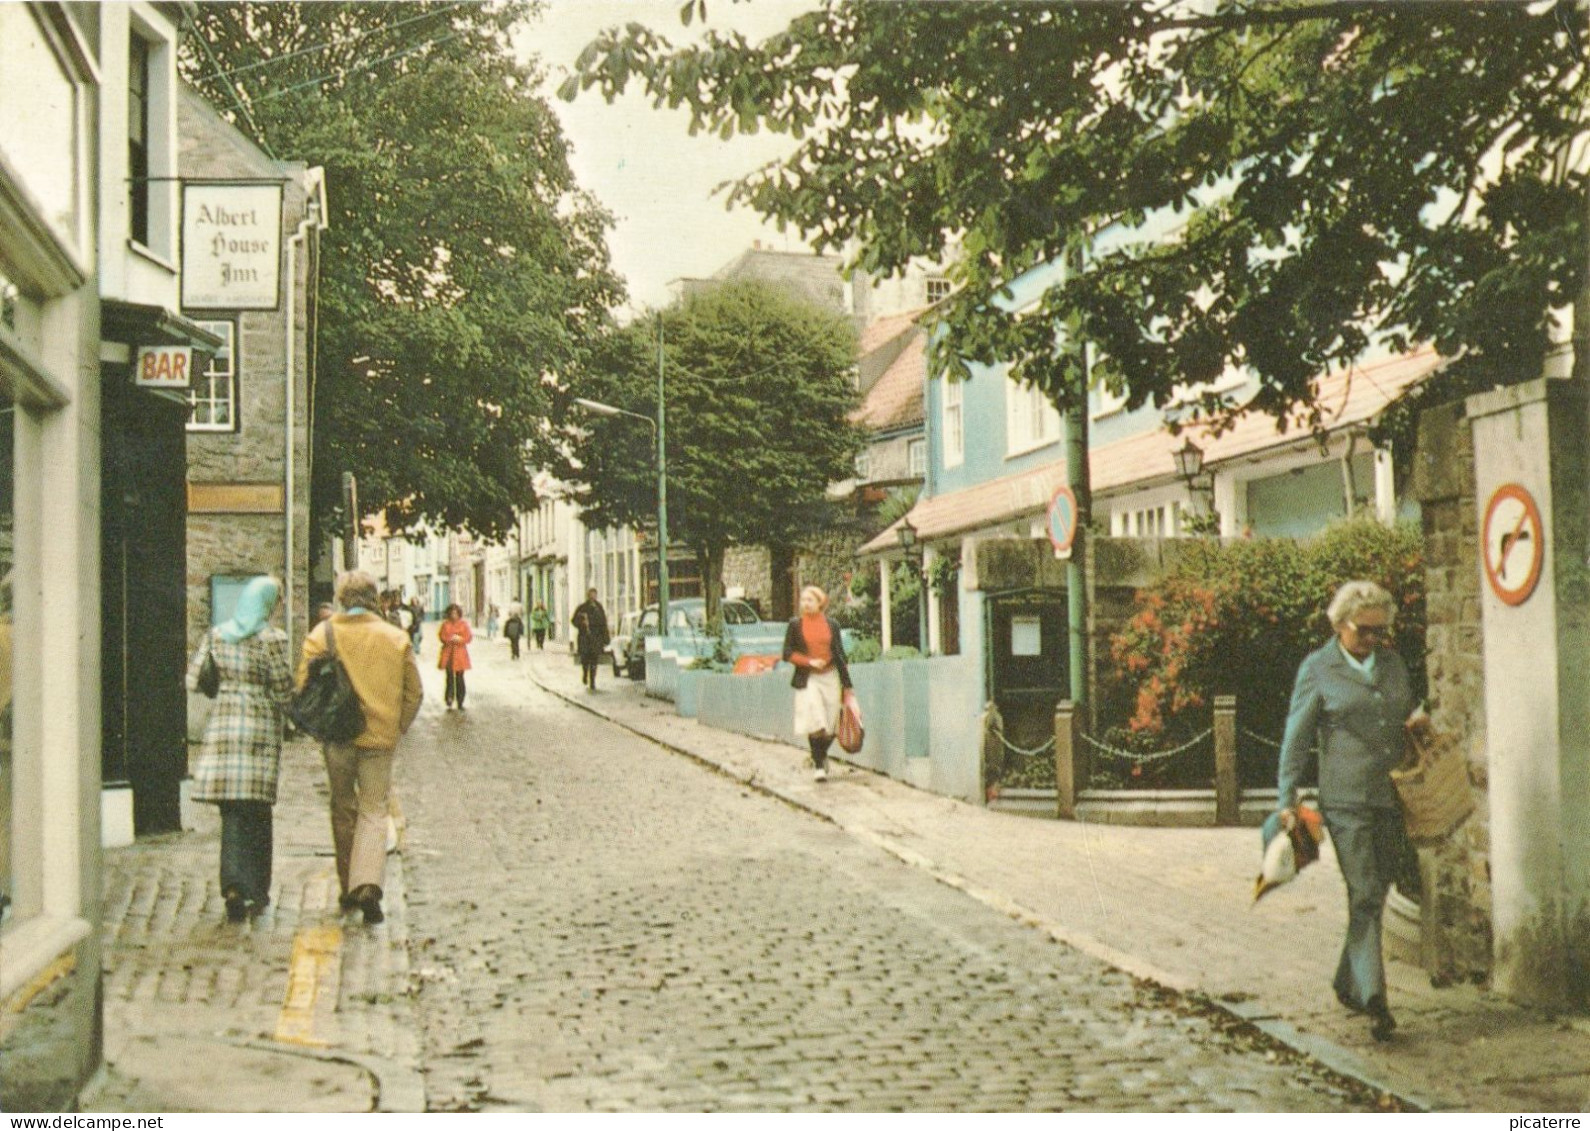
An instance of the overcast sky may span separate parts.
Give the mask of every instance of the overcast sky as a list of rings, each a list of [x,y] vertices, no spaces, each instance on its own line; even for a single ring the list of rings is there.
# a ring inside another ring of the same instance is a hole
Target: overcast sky
[[[593,89],[567,104],[554,95],[582,48],[604,28],[639,21],[678,44],[693,39],[699,25],[685,28],[678,18],[684,0],[549,0],[545,14],[526,28],[518,39],[522,50],[541,56],[548,74],[548,96],[573,146],[573,167],[580,185],[595,195],[616,218],[609,242],[615,269],[627,279],[632,307],[658,306],[668,301],[667,284],[675,278],[707,276],[756,240],[781,249],[806,250],[794,233],[781,234],[747,209],[725,210],[723,194],[713,195],[713,188],[789,151],[795,143],[786,135],[761,134],[724,141],[702,133],[690,138],[686,112],[655,108],[635,89],[610,105]],[[778,31],[798,12],[815,6],[813,0],[759,0],[754,4],[709,0],[709,27],[739,30],[754,40]]]

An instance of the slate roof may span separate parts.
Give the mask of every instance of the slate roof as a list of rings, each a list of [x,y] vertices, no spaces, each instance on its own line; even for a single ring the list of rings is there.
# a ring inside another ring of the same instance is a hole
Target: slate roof
[[[926,373],[926,335],[918,332],[866,394],[861,405],[851,417],[854,421],[870,431],[883,432],[919,424],[924,421],[924,384]]]

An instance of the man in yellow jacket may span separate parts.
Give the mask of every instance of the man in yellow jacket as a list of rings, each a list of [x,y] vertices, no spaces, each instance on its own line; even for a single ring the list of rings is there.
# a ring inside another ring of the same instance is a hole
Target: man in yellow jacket
[[[365,731],[350,742],[322,744],[330,785],[331,822],[344,911],[360,908],[366,924],[381,923],[390,783],[395,746],[417,715],[424,694],[409,635],[381,618],[378,585],[371,575],[356,570],[339,577],[335,598],[341,610],[316,626],[305,639],[295,685],[304,686],[310,662],[325,653],[327,626],[332,630],[333,647],[362,706],[366,722]]]

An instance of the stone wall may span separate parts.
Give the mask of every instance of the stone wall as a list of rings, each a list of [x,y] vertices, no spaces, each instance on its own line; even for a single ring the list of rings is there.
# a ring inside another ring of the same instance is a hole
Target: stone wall
[[[1489,973],[1491,958],[1487,753],[1482,646],[1480,577],[1472,434],[1461,403],[1425,411],[1421,420],[1411,491],[1422,506],[1427,598],[1427,667],[1430,714],[1437,729],[1462,736],[1477,810],[1446,844],[1421,851],[1421,962],[1438,985],[1461,979],[1480,981]]]
[[[284,605],[291,603],[290,650],[295,657],[313,610],[310,593],[309,458],[310,340],[316,325],[310,302],[311,258],[317,251],[313,233],[296,252],[288,249],[287,237],[296,232],[308,209],[307,170],[301,163],[272,161],[189,90],[179,101],[180,169],[190,178],[257,178],[283,181],[283,266],[282,307],[273,311],[184,311],[191,318],[234,323],[235,417],[233,431],[189,431],[185,439],[189,503],[187,556],[188,632],[190,656],[210,619],[210,578],[217,574],[271,573],[285,582]],[[293,318],[293,418],[288,420],[287,318]],[[287,496],[287,446],[290,433],[294,476],[289,500]],[[291,561],[286,546],[286,506],[291,508],[293,527]],[[290,270],[293,310],[285,310]]]
[[[766,547],[748,546],[744,547],[731,547],[725,551],[722,577],[725,593],[738,590],[767,616],[772,604],[772,585],[770,553]]]

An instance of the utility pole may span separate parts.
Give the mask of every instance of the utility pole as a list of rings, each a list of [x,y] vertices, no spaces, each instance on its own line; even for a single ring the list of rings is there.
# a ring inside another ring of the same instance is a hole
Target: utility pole
[[[666,634],[668,622],[670,589],[668,564],[669,542],[667,519],[667,493],[664,366],[664,326],[663,313],[660,309],[657,316],[658,334],[657,406],[656,417],[658,484],[658,578],[659,634]]]

